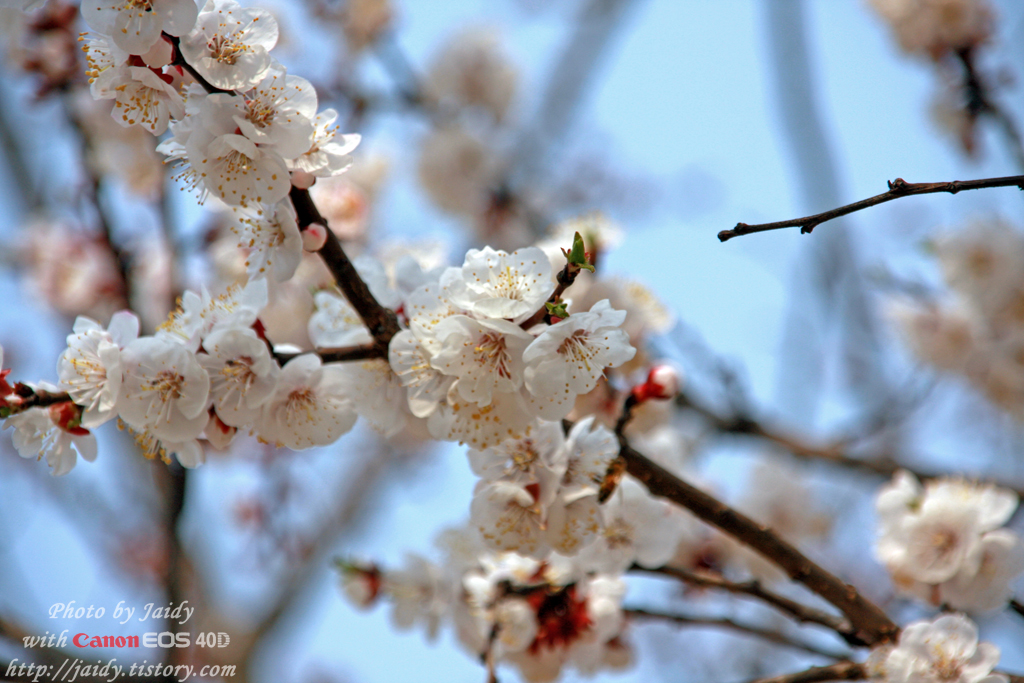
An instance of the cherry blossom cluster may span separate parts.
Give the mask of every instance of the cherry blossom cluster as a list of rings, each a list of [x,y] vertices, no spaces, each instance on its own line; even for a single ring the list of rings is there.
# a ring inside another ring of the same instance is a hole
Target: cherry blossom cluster
[[[876,556],[890,571],[898,588],[935,605],[948,605],[957,610],[980,612],[1004,607],[1012,595],[1012,582],[1024,572],[1024,543],[1018,534],[1003,527],[1020,503],[1015,493],[989,485],[978,485],[959,479],[940,479],[927,482],[923,488],[913,475],[900,470],[890,484],[881,489],[876,500],[880,529],[876,547]]]
[[[114,100],[113,117],[124,126],[139,125],[159,136],[169,129],[172,135],[157,148],[180,167],[179,178],[203,197],[210,195],[268,221],[284,220],[279,203],[287,197],[293,182],[308,187],[316,177],[336,176],[350,165],[349,153],[359,143],[359,135],[340,135],[336,126],[337,112],[329,109],[318,112],[317,94],[308,80],[291,74],[269,54],[279,38],[276,19],[264,9],[243,7],[233,0],[208,0],[200,10],[193,0],[155,0],[146,3],[100,2],[82,5],[83,17],[94,31],[85,41],[93,97]],[[187,65],[213,92],[194,84],[183,88],[183,65]],[[283,226],[275,234],[259,233],[253,239],[287,241]],[[286,271],[278,267],[279,278]]]
[[[996,645],[980,641],[977,626],[962,614],[946,614],[929,621],[918,621],[907,626],[902,630],[897,645],[876,648],[866,664],[872,679],[886,683],[1008,683],[1007,675],[992,672],[1000,658],[1000,650]]]
[[[267,300],[266,280],[255,280],[243,288],[238,286],[219,296],[186,292],[180,306],[154,336],[139,336],[139,321],[131,311],[115,313],[106,329],[96,321],[79,316],[57,366],[61,386],[39,385],[39,390],[66,391],[72,401],[53,404],[47,409],[34,407],[11,414],[4,427],[15,427],[15,442],[22,457],[45,456],[55,475],[67,473],[77,460],[67,440],[87,460],[95,459],[95,439],[89,431],[116,417],[131,430],[146,456],[168,460],[172,453],[186,467],[196,467],[206,459],[200,437],[223,449],[241,428],[252,430],[264,441],[298,449],[331,443],[350,429],[356,420],[345,384],[345,367],[339,364],[323,366],[315,354],[300,355],[281,366],[260,334],[257,319]],[[17,401],[12,401],[9,410],[17,411]]]
[[[511,552],[492,552],[472,529],[447,530],[439,540],[447,555],[441,565],[411,554],[402,569],[388,570],[373,565],[348,562],[340,563],[344,593],[358,606],[367,608],[382,601],[390,603],[393,626],[404,630],[420,624],[433,639],[443,623],[450,623],[463,647],[493,666],[501,662],[516,666],[527,681],[551,681],[567,666],[589,675],[601,669],[621,668],[631,663],[631,650],[623,635],[625,626],[621,604],[627,586],[619,575],[587,570],[579,562],[555,554],[540,560]]]
[[[935,248],[946,281],[955,295],[950,301],[934,302],[906,301],[894,302],[891,308],[894,317],[915,354],[938,369],[963,376],[996,404],[1019,419],[1024,417],[1024,268],[1024,234],[1000,219],[973,223],[968,229],[937,240]]]
[[[489,248],[469,251],[462,266],[445,269],[438,279],[415,289],[402,306],[409,325],[392,339],[389,349],[389,361],[400,385],[406,389],[409,410],[417,417],[426,418],[430,434],[436,439],[462,442],[483,450],[522,433],[539,419],[552,421],[565,418],[574,407],[577,396],[590,393],[610,368],[616,368],[633,358],[636,352],[622,326],[627,313],[612,308],[607,300],[595,302],[588,311],[576,312],[548,323],[538,318],[556,287],[550,260],[541,248],[531,247],[509,253]],[[319,346],[358,342],[351,310],[343,300],[325,297],[317,301],[321,308],[311,321],[311,338]]]
[[[560,422],[540,422],[520,437],[508,439],[486,450],[471,449],[468,454],[472,470],[480,477],[471,506],[471,524],[477,528],[485,545],[493,551],[509,551],[543,560],[553,551],[565,556],[576,556],[576,562],[588,570],[619,574],[635,563],[651,568],[663,566],[673,555],[687,528],[683,515],[662,500],[653,499],[640,484],[627,477],[609,499],[601,503],[601,486],[619,450],[619,441],[612,432],[589,417],[577,422],[565,437]]]

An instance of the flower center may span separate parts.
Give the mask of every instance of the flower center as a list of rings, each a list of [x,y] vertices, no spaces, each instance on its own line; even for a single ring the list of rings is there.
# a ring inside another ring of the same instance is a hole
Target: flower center
[[[246,45],[235,40],[230,36],[216,34],[208,40],[207,44],[210,56],[218,62],[227,65],[234,65],[240,55],[244,53],[247,49]]]
[[[493,372],[499,376],[507,379],[511,378],[510,361],[510,356],[507,351],[506,342],[504,336],[498,333],[487,333],[479,339],[475,348],[477,363],[483,366],[490,366]]]
[[[946,681],[958,681],[961,677],[962,664],[958,659],[941,654],[936,658],[933,669],[939,680]]]
[[[522,284],[522,278],[518,270],[513,269],[511,266],[506,266],[503,270],[499,270],[491,277],[491,285],[496,296],[500,298],[504,298],[519,301],[523,301]]]
[[[529,472],[539,458],[539,454],[531,439],[527,439],[517,443],[513,451],[510,456],[510,465],[509,469],[510,473],[516,471]]]
[[[302,387],[294,390],[288,395],[286,406],[286,414],[288,422],[292,423],[297,413],[304,412],[308,421],[313,421],[313,416],[312,411],[316,401],[316,396],[312,389],[308,387]]]
[[[609,549],[614,549],[632,546],[633,542],[634,531],[633,527],[621,518],[617,518],[605,526],[604,536]]]
[[[171,370],[161,370],[154,379],[148,381],[143,387],[144,390],[158,392],[160,402],[166,402],[176,400],[182,396],[182,390],[185,380],[183,376]]]
[[[272,123],[276,114],[276,109],[272,106],[258,99],[246,100],[247,114],[247,118],[252,124],[258,128],[266,128]]]

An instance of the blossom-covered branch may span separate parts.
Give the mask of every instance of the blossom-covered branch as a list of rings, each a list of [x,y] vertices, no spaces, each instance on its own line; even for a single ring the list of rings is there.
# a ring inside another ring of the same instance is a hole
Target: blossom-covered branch
[[[289,193],[295,212],[299,230],[304,231],[314,224],[323,226],[323,244],[317,251],[334,277],[337,284],[369,329],[379,348],[380,357],[385,356],[391,339],[400,330],[394,312],[381,305],[358,273],[342,247],[337,237],[329,228],[328,222],[322,215],[311,198],[307,188],[290,185]],[[174,49],[175,58],[171,63],[184,69],[210,94],[236,95],[235,91],[219,87],[209,82],[185,57],[179,38],[164,34]]]
[[[888,182],[889,191],[840,207],[806,217],[762,224],[754,224],[738,223],[733,229],[720,231],[717,237],[723,242],[738,236],[798,226],[804,234],[812,232],[819,224],[874,206],[904,197],[924,194],[945,193],[955,194],[961,191],[1003,187],[1017,187],[1024,190],[1024,175],[1014,176],[963,181],[920,183],[909,183],[901,178]]]

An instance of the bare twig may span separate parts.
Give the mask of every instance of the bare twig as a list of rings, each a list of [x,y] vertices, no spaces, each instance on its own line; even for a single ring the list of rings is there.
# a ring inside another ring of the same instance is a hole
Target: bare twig
[[[723,590],[733,594],[747,596],[761,601],[777,609],[801,623],[814,623],[832,630],[856,647],[860,645],[848,620],[844,618],[806,605],[766,589],[756,580],[734,582],[712,572],[686,569],[668,566],[651,569],[633,565],[630,571],[658,574],[675,578],[694,586]]]
[[[573,267],[568,262],[563,269],[556,275],[557,285],[553,292],[549,297],[545,303],[556,304],[567,288],[573,284],[581,269],[578,267]],[[552,317],[546,306],[542,305],[543,306],[519,326],[523,329],[527,330],[543,321],[550,324],[552,321]]]
[[[1024,175],[1014,176],[963,181],[923,183],[909,183],[901,178],[888,182],[889,190],[884,193],[824,212],[801,218],[754,225],[739,223],[731,230],[724,230],[718,233],[718,238],[723,242],[738,236],[798,226],[804,234],[809,233],[820,224],[851,213],[907,196],[938,193],[946,193],[955,194],[961,191],[1002,187],[1017,187],[1024,190]]]
[[[1016,599],[1011,599],[1008,605],[1008,607],[1021,616],[1024,617],[1024,603]]]
[[[1024,143],[1015,122],[998,103],[993,100],[990,90],[976,68],[974,58],[975,52],[970,46],[956,51],[955,55],[964,71],[968,113],[972,118],[981,115],[990,117],[997,125],[1004,138],[1008,148],[1018,166],[1024,171]]]
[[[635,608],[626,608],[622,610],[626,616],[639,619],[665,621],[684,626],[690,626],[720,628],[756,636],[762,639],[776,644],[801,650],[830,659],[846,659],[850,653],[831,651],[791,638],[782,632],[763,627],[744,623],[727,618],[719,618],[701,617],[672,613],[665,613]]]
[[[855,587],[846,583],[811,560],[765,525],[758,523],[710,495],[689,484],[635,450],[623,440],[619,455],[626,461],[627,471],[647,487],[653,495],[663,497],[685,508],[702,520],[725,532],[769,559],[785,571],[791,579],[802,584],[834,605],[849,619],[853,629],[852,637],[860,644],[869,646],[893,640],[899,632],[899,628],[882,609],[862,596]]]
[[[863,664],[846,661],[842,661],[828,666],[811,668],[800,672],[767,678],[758,679],[750,683],[817,683],[827,681],[852,680],[862,680],[867,678],[867,672]]]
[[[898,470],[906,470],[922,481],[940,478],[949,474],[922,471],[902,464],[892,457],[880,456],[865,458],[852,456],[847,451],[845,442],[841,441],[820,445],[808,443],[800,438],[768,427],[753,417],[743,414],[724,416],[701,404],[682,391],[676,398],[676,405],[699,413],[717,432],[758,438],[771,443],[802,459],[821,461],[891,479]],[[1024,489],[999,482],[989,482],[999,487],[1013,491],[1024,499]]]
[[[17,383],[14,387],[14,392],[20,399],[16,402],[7,401],[5,408],[9,408],[12,414],[24,411],[34,407],[48,407],[55,404],[71,401],[70,395],[64,392],[52,392],[41,389],[35,389],[23,383]]]

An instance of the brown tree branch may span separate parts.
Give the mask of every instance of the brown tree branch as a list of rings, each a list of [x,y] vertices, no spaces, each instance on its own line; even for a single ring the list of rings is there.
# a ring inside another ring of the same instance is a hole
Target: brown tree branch
[[[728,618],[718,618],[700,617],[671,613],[665,613],[635,608],[624,608],[622,613],[628,617],[646,620],[671,622],[678,625],[719,628],[735,631],[755,636],[772,643],[801,650],[830,659],[846,659],[850,653],[830,651],[792,638],[781,632],[758,626],[739,622]]]
[[[801,218],[762,224],[752,224],[738,223],[733,229],[720,231],[718,237],[722,243],[738,236],[798,226],[803,234],[810,233],[818,225],[842,216],[903,197],[923,194],[944,193],[956,194],[961,191],[1002,187],[1017,187],[1024,190],[1024,175],[1013,176],[962,181],[923,183],[909,183],[901,178],[888,182],[889,190],[884,193],[824,212]]]
[[[296,210],[300,231],[315,222],[326,227],[326,242],[318,252],[332,274],[338,286],[348,301],[353,307],[369,330],[386,358],[388,346],[392,337],[400,331],[397,318],[394,312],[380,304],[360,276],[345,252],[340,242],[314,204],[307,190],[292,186],[290,193],[291,200]]]
[[[861,645],[847,619],[806,605],[766,589],[756,580],[737,582],[730,581],[719,575],[709,571],[692,570],[668,566],[651,569],[633,565],[629,571],[657,574],[672,577],[694,586],[723,590],[733,594],[745,596],[759,600],[775,608],[800,623],[814,623],[825,627],[834,631],[850,644],[856,646]]]
[[[765,525],[758,523],[710,495],[689,484],[635,450],[623,440],[619,456],[625,460],[627,471],[647,487],[653,495],[663,497],[685,508],[702,520],[720,529],[761,554],[786,571],[790,578],[802,584],[834,605],[849,619],[853,629],[852,637],[860,644],[869,646],[893,640],[899,634],[899,628],[882,609],[862,596],[854,586],[846,583],[811,560]]]
[[[750,683],[817,683],[826,681],[851,680],[862,680],[868,677],[867,672],[863,664],[846,661],[842,661],[828,666],[811,668],[801,672],[766,678],[757,679]]]
[[[1024,617],[1024,603],[1015,598],[1010,600],[1008,607],[1021,616]]]
[[[165,482],[163,491],[165,510],[164,531],[168,554],[166,573],[164,577],[164,589],[169,605],[179,606],[186,598],[186,587],[189,570],[188,556],[180,541],[178,527],[184,507],[187,484],[187,469],[177,463],[173,463],[159,469],[160,478]],[[168,654],[168,664],[182,664],[184,653],[173,649]],[[169,632],[177,633],[182,629],[177,619],[168,617],[165,626]]]

